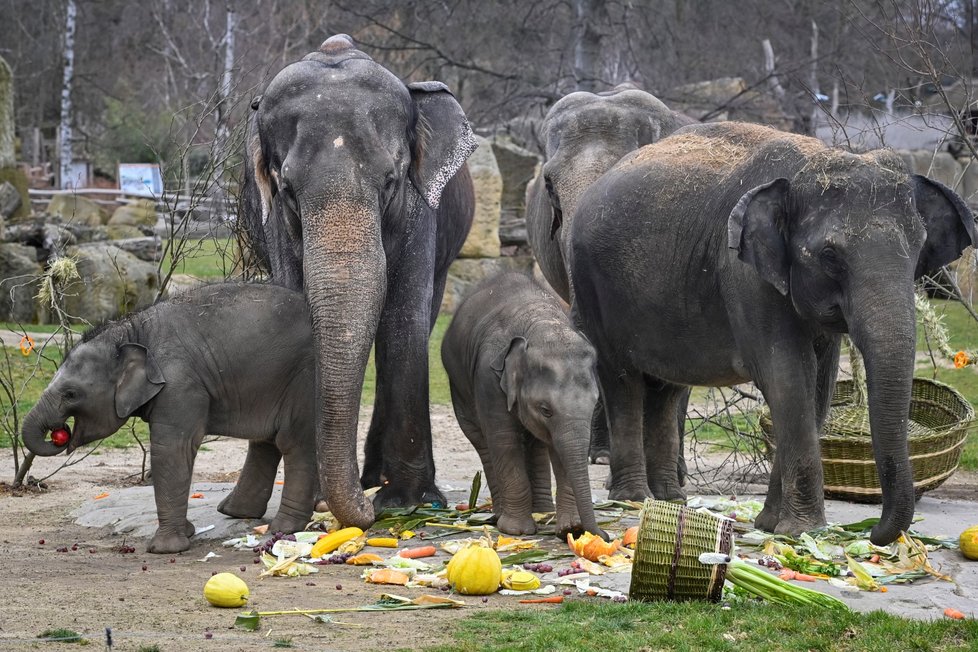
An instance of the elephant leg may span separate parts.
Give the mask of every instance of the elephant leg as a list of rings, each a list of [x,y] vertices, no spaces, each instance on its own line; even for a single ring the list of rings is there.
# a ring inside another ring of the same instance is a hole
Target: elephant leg
[[[530,480],[532,496],[532,512],[538,513],[554,512],[554,504],[551,492],[551,467],[549,450],[543,442],[533,437],[528,437],[526,443],[526,454],[527,472]]]
[[[648,484],[642,436],[643,424],[644,384],[642,376],[633,372],[619,372],[600,362],[601,358],[599,353],[599,376],[605,407],[607,411],[612,444],[611,449],[611,484],[609,488],[609,498],[613,500],[631,500],[640,501],[653,496]]]
[[[677,459],[682,459],[680,431],[677,427],[677,413],[680,407],[685,404],[689,392],[686,387],[666,383],[653,378],[645,377],[645,395],[643,421],[644,441],[644,451],[646,462],[646,471],[649,486],[656,500],[677,501],[685,501],[686,496],[680,485],[677,470]]]
[[[816,421],[818,413],[816,379],[818,374],[815,353],[809,342],[800,355],[792,350],[790,356],[781,356],[777,350],[764,362],[758,382],[770,407],[777,450],[764,509],[755,522],[774,532],[794,535],[825,525],[823,478]],[[774,509],[778,509],[776,525],[772,528]]]
[[[198,449],[204,435],[203,426],[185,425],[177,423],[151,424],[151,457],[155,461],[154,490],[159,526],[147,547],[147,553],[170,554],[184,551],[190,548],[189,537],[194,533],[194,526],[187,520],[188,497],[190,492],[193,464]]]
[[[384,381],[375,361],[375,401],[370,425],[366,439],[364,451],[364,466],[361,475],[361,486],[365,489],[381,486],[384,480],[382,476],[383,466],[383,442],[385,423],[385,403],[378,400],[385,388],[381,387]]]
[[[278,512],[269,525],[269,531],[276,532],[291,533],[302,530],[309,522],[314,508],[316,491],[318,487],[318,469],[315,457],[309,454],[309,450],[297,450],[289,448],[284,455],[284,470],[285,482]]]
[[[274,487],[274,481],[281,455],[280,451],[273,443],[261,441],[250,441],[245,462],[236,485],[218,506],[218,512],[234,518],[261,518],[265,512]]]
[[[603,402],[599,400],[596,405],[592,419],[591,436],[589,455],[591,463],[605,465],[610,464],[610,437],[605,410]]]
[[[531,436],[510,424],[505,424],[489,435],[488,443],[497,487],[493,497],[494,503],[494,510],[498,516],[496,527],[500,532],[516,535],[527,535],[536,533],[536,525],[532,517],[532,495],[530,479],[527,473],[524,438]]]
[[[478,453],[483,469],[483,474],[491,496],[493,500],[493,510],[496,514],[498,506],[495,499],[499,491],[498,483],[492,461],[492,457],[484,435],[474,418],[470,417],[462,407],[453,385],[451,390],[457,418],[460,428]],[[474,508],[475,504],[469,507]]]

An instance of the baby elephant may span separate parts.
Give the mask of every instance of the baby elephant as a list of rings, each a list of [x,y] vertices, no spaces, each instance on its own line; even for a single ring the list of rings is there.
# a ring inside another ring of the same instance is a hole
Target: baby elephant
[[[534,534],[537,529],[531,513],[552,511],[549,468],[552,463],[557,483],[557,535],[584,530],[607,537],[595,522],[588,471],[588,451],[592,416],[598,396],[594,349],[574,328],[557,300],[526,276],[513,273],[496,276],[478,287],[459,307],[442,343],[442,361],[448,374],[455,413],[461,428],[480,455],[498,519],[497,528],[506,534]]]
[[[69,354],[23,425],[23,442],[37,455],[50,456],[108,436],[118,431],[131,415],[149,422],[151,458],[159,527],[146,549],[152,553],[172,553],[188,550],[194,527],[187,519],[187,502],[195,456],[205,434],[217,434],[250,440],[248,454],[238,484],[217,509],[228,516],[258,518],[265,512],[280,459],[284,458],[285,482],[280,509],[270,525],[272,531],[293,532],[302,528],[312,514],[318,479],[315,450],[314,357],[311,353],[311,321],[303,295],[280,287],[255,284],[217,284],[200,288],[88,331]],[[67,419],[74,418],[68,442],[60,446],[45,439],[47,432],[68,427]]]

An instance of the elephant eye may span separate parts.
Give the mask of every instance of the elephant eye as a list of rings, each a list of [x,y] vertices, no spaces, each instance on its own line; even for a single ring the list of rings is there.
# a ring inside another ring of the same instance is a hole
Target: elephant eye
[[[842,276],[846,273],[846,264],[835,247],[828,245],[819,252],[819,260],[825,272],[830,276],[838,280]]]
[[[538,406],[539,411],[545,418],[549,418],[553,416],[553,413],[550,407],[547,404],[543,403]]]

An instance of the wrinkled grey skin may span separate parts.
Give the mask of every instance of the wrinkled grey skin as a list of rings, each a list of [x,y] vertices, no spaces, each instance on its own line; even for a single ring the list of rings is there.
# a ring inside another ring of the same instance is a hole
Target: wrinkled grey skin
[[[574,317],[599,352],[599,375],[611,422],[614,481],[611,497],[638,499],[649,495],[647,470],[674,460],[675,434],[644,442],[637,434],[642,417],[643,377],[659,384],[652,396],[667,425],[670,408],[686,385],[724,386],[754,380],[770,407],[778,444],[765,505],[755,524],[768,531],[795,534],[825,524],[818,433],[826,417],[835,382],[841,334],[848,333],[865,358],[873,446],[883,492],[882,517],[870,536],[874,544],[888,544],[909,527],[914,510],[914,492],[906,439],[915,343],[914,280],[957,258],[966,246],[978,242],[973,215],[955,193],[938,183],[908,172],[899,157],[885,150],[859,156],[829,149],[817,140],[753,125],[722,123],[689,127],[622,160],[588,190],[580,203],[572,235],[571,265],[576,297]]]
[[[318,477],[314,455],[314,366],[310,350],[312,339],[309,313],[302,295],[278,286],[251,284],[218,284],[196,289],[88,332],[72,350],[24,422],[22,432],[26,446],[37,455],[51,456],[112,435],[133,415],[149,423],[151,460],[159,526],[146,551],[153,553],[173,553],[188,550],[194,527],[186,518],[194,457],[205,435],[216,434],[250,440],[248,454],[237,485],[219,506],[219,511],[232,517],[261,518],[271,495],[279,460],[284,458],[285,482],[280,509],[269,525],[272,531],[292,532],[302,529],[311,517]],[[69,445],[59,448],[46,439],[47,433],[74,419]]]
[[[349,36],[337,35],[324,42],[319,50],[282,69],[268,85],[251,118],[247,149],[243,221],[274,282],[304,291],[311,312],[317,371],[317,454],[323,491],[331,511],[342,524],[366,528],[374,521],[374,507],[445,500],[435,484],[428,401],[428,338],[440,305],[449,265],[461,248],[471,224],[474,200],[471,179],[464,163],[477,144],[459,104],[444,85],[434,81],[406,85],[354,46]],[[376,351],[377,383],[374,417],[367,437],[363,475],[358,474],[356,439],[362,383],[372,344]],[[361,488],[384,485],[371,505]]]
[[[569,236],[580,195],[625,155],[645,145],[653,143],[694,121],[686,115],[671,110],[656,97],[629,84],[623,84],[610,91],[600,93],[576,92],[563,97],[548,112],[543,127],[546,144],[545,160],[540,173],[528,186],[526,216],[528,238],[543,275],[559,295],[570,304],[572,299],[566,264]],[[597,462],[607,463],[610,442],[604,412],[599,403],[591,446],[591,459]],[[688,393],[677,405],[677,419],[681,430],[685,421]],[[681,446],[677,469],[680,485],[684,482],[686,468]],[[685,494],[670,492],[655,496],[664,500],[683,499]]]
[[[496,525],[502,533],[521,535],[537,532],[532,513],[553,511],[550,488],[550,464],[557,480],[557,536],[584,530],[607,537],[596,524],[591,498],[587,458],[591,416],[598,398],[594,349],[575,329],[557,300],[526,276],[511,273],[496,276],[483,283],[461,303],[443,339],[441,355],[449,379],[454,409],[461,428],[480,455],[498,519]]]

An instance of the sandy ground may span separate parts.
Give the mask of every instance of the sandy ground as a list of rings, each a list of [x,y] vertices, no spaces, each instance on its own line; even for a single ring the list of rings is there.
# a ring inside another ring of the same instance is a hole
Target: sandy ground
[[[146,537],[154,528],[155,515],[150,488],[136,486],[142,459],[138,449],[99,451],[47,480],[47,492],[0,492],[0,575],[6,599],[0,613],[0,649],[35,649],[31,640],[46,630],[62,626],[80,632],[95,645],[104,644],[106,627],[111,627],[116,650],[135,650],[155,643],[161,650],[246,650],[271,646],[276,638],[290,638],[298,649],[366,650],[421,647],[449,641],[453,621],[482,609],[554,608],[540,605],[519,605],[516,597],[466,598],[467,610],[341,614],[334,617],[343,624],[319,624],[299,615],[265,619],[260,632],[248,632],[231,628],[237,611],[209,607],[202,598],[202,586],[212,572],[231,571],[245,578],[252,590],[251,606],[260,610],[347,607],[373,603],[384,589],[364,584],[353,566],[324,566],[319,574],[303,578],[259,578],[254,553],[220,548],[221,539],[246,532],[256,523],[226,519],[214,510],[244,460],[245,443],[223,439],[206,444],[196,461],[195,486],[206,498],[191,501],[191,518],[197,526],[216,525],[215,529],[193,539],[192,549],[184,554],[159,556],[145,553]],[[906,587],[894,587],[885,601],[861,596],[855,609],[884,608],[923,617],[938,617],[942,607],[978,608],[978,568],[966,567],[948,553],[948,573],[970,572],[966,581],[957,586],[933,586],[937,597]],[[448,406],[433,408],[434,447],[439,483],[452,500],[465,500],[473,474],[480,468],[477,455],[462,435]],[[976,496],[977,477],[962,474],[926,499],[930,509],[945,514],[956,534],[968,513],[978,522],[978,505],[956,501]],[[832,502],[829,507],[829,520],[855,520],[878,513],[878,507],[853,508]],[[91,527],[75,521],[102,523],[112,507],[129,510],[128,522]],[[32,475],[43,478],[64,460],[50,458],[37,460]],[[607,467],[592,466],[592,487],[599,498]],[[13,466],[8,451],[0,455],[0,479],[10,480]],[[391,591],[413,597],[423,592],[417,588]],[[206,562],[198,561],[212,550],[222,556]],[[133,555],[118,552],[123,545],[137,548]],[[96,504],[95,495],[109,493],[103,504]],[[627,587],[627,576],[613,581],[616,585]],[[362,431],[369,420],[366,411],[361,418]],[[274,514],[275,498],[267,515]]]

